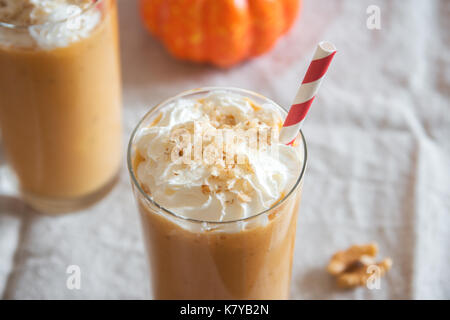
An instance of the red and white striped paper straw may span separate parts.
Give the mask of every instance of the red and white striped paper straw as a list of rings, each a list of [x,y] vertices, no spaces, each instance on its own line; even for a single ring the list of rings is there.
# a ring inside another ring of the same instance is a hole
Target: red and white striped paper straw
[[[310,64],[305,76],[286,118],[280,133],[280,141],[285,144],[292,144],[296,137],[310,107],[318,91],[321,82],[336,52],[336,48],[332,43],[323,41],[319,43],[315,52],[313,59]]]

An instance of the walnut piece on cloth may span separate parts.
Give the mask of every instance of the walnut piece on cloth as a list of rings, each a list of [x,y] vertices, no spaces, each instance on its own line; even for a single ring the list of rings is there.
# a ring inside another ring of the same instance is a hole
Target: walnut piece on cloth
[[[392,266],[392,258],[386,258],[380,262],[375,262],[375,258],[378,252],[378,246],[375,242],[370,244],[360,245],[354,245],[347,249],[348,250],[339,251],[333,255],[327,267],[327,271],[336,278],[338,286],[342,288],[350,288],[367,285],[369,280],[374,280],[383,276]]]

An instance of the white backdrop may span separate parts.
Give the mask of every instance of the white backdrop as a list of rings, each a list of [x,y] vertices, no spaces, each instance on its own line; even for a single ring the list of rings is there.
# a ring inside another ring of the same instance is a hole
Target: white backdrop
[[[255,90],[286,106],[291,103],[317,43],[321,40],[330,40],[336,44],[338,51],[305,124],[304,131],[309,146],[309,164],[304,184],[303,202],[300,209],[292,283],[292,298],[350,299],[450,298],[450,249],[450,54],[450,1],[393,1],[372,0],[364,1],[306,0],[300,18],[290,33],[268,54],[229,70],[222,70],[179,62],[168,56],[160,44],[145,33],[138,19],[136,0],[120,0],[120,13],[124,99],[124,140],[127,141],[133,127],[150,106],[183,90],[203,86],[234,86]],[[125,164],[125,154],[120,182],[104,200],[87,210],[54,218],[38,215],[26,207],[18,198],[4,162],[0,168],[0,295],[8,299],[93,298],[151,298],[137,211],[133,200]],[[381,257],[392,256],[394,267],[382,281],[380,290],[359,289],[340,291],[324,270],[331,253],[355,243],[370,242],[379,242]],[[66,285],[66,267],[73,264],[80,265],[82,274],[81,290],[67,290]],[[373,3],[381,8],[381,30],[368,30],[366,8]]]

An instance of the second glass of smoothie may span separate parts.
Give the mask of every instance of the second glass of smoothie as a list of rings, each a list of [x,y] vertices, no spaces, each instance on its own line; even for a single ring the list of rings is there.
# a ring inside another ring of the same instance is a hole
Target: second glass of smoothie
[[[140,122],[131,137],[128,152],[128,164],[134,193],[141,216],[145,244],[147,248],[154,299],[287,299],[289,295],[296,229],[303,177],[306,166],[306,146],[302,133],[298,136],[293,146],[285,146],[274,140],[278,148],[276,154],[253,154],[242,148],[243,143],[236,143],[236,159],[240,152],[244,155],[241,162],[227,162],[226,150],[213,145],[211,137],[218,137],[217,132],[248,132],[256,128],[258,142],[272,139],[272,133],[267,137],[262,132],[267,129],[278,132],[287,113],[272,101],[258,94],[246,90],[231,88],[205,88],[185,92],[166,101],[153,108]],[[193,145],[198,146],[198,132],[202,132],[202,151],[220,152],[214,161],[189,162],[200,155]]]
[[[71,0],[51,1],[5,0],[0,8],[0,127],[7,157],[18,178],[21,190],[26,201],[39,211],[51,213],[71,211],[95,202],[111,188],[117,176],[121,155],[121,93],[116,2],[112,0]]]

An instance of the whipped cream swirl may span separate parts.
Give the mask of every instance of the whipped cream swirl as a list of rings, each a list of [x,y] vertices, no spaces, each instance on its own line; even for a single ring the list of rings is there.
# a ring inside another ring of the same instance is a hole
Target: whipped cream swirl
[[[12,46],[29,48],[36,47],[43,49],[48,50],[60,47],[65,47],[72,43],[88,37],[101,20],[101,13],[97,8],[89,9],[90,7],[95,5],[92,0],[0,0],[0,22],[25,28],[25,31],[19,30],[9,29],[5,27],[0,28],[0,45]]]
[[[242,162],[227,163],[225,155],[217,157],[214,161],[186,161],[186,150],[190,151],[187,160],[195,158],[194,143],[188,144],[189,149],[183,148],[184,152],[180,152],[179,142],[175,133],[181,130],[193,135],[208,132],[208,137],[223,131],[244,133],[256,129],[260,132],[279,132],[284,119],[275,105],[269,104],[257,105],[248,98],[232,92],[224,91],[213,91],[201,99],[179,98],[163,108],[161,112],[152,119],[153,123],[147,127],[138,130],[135,142],[136,176],[142,188],[160,205],[181,216],[204,221],[229,221],[253,216],[271,207],[291,190],[299,176],[302,164],[298,149],[279,143],[273,133],[269,134],[269,147],[273,149],[254,152],[243,143],[237,143],[233,149],[236,155],[244,156]],[[203,135],[202,150],[209,148],[221,155],[227,147],[223,148],[215,139],[206,139]],[[173,158],[173,154],[181,156]]]

